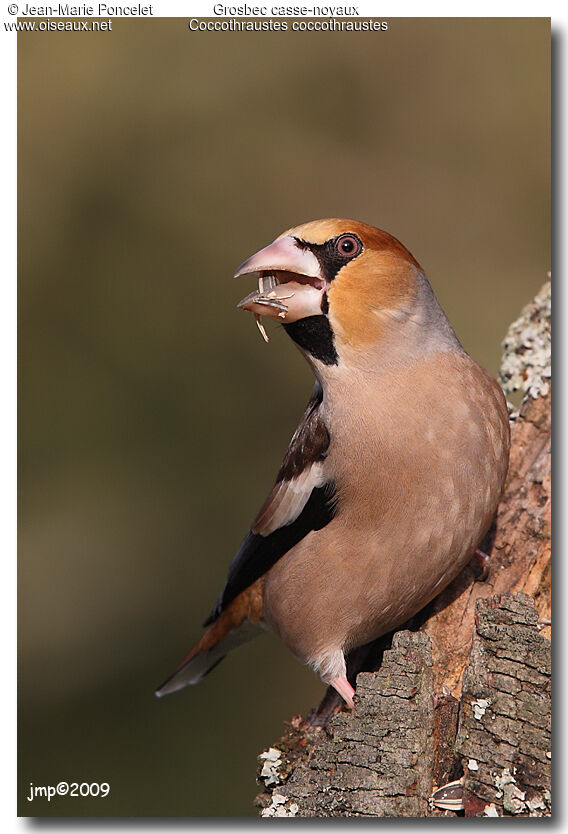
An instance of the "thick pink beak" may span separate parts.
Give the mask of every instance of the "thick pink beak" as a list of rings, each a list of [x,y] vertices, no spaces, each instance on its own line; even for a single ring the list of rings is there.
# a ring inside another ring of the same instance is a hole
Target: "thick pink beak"
[[[238,307],[253,313],[257,319],[261,316],[279,319],[287,324],[309,316],[321,315],[322,296],[327,286],[317,259],[310,250],[298,247],[294,238],[289,235],[276,241],[258,252],[244,262],[236,271],[234,277],[259,272],[259,289],[251,293],[239,303]]]
[[[250,257],[240,265],[234,275],[235,279],[249,273],[265,271],[273,272],[280,271],[292,272],[311,278],[321,278],[321,270],[316,257],[307,249],[299,248],[294,238],[289,235],[277,240]]]

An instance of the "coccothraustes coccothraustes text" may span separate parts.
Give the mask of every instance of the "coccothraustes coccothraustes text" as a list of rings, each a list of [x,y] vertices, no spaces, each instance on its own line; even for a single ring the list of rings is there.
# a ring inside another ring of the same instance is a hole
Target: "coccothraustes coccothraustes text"
[[[311,222],[288,231],[240,265],[235,277],[257,273],[260,287],[238,305],[256,315],[278,320],[312,366],[316,379],[312,395],[286,453],[275,484],[230,565],[227,582],[206,624],[207,630],[179,668],[156,692],[160,696],[197,682],[233,648],[266,628],[276,632],[299,659],[310,666],[352,706],[354,691],[346,676],[346,654],[397,627],[429,603],[468,562],[492,523],[506,478],[509,449],[509,423],[505,399],[497,382],[463,350],[420,265],[398,240],[380,229],[353,220],[329,219]]]

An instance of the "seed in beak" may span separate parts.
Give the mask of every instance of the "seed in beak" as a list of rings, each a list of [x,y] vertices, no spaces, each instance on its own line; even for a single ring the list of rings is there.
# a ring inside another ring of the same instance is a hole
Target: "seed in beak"
[[[274,287],[278,285],[278,280],[273,274],[267,273],[263,273],[258,277],[259,291],[263,295],[267,294],[274,289]]]

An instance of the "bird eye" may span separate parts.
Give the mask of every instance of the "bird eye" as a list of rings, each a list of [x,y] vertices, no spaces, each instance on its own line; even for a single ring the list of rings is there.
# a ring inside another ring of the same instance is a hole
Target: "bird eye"
[[[350,234],[346,234],[339,237],[336,242],[336,249],[341,255],[351,257],[357,254],[361,251],[361,244],[358,238]]]

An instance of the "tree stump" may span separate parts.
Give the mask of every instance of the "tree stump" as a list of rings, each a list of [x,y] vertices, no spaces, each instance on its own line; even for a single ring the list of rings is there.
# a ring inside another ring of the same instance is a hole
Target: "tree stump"
[[[282,739],[261,755],[258,779],[264,790],[257,799],[263,817],[303,817],[550,816],[550,285],[548,281],[510,329],[505,340],[500,378],[506,393],[520,389],[525,393],[518,412],[511,407],[511,457],[507,482],[494,524],[481,548],[491,557],[489,577],[478,582],[472,565],[404,628],[377,643],[377,671],[358,674],[355,711],[336,714],[325,728],[305,726],[300,716],[292,719]],[[455,783],[444,791],[435,791],[448,783]]]

